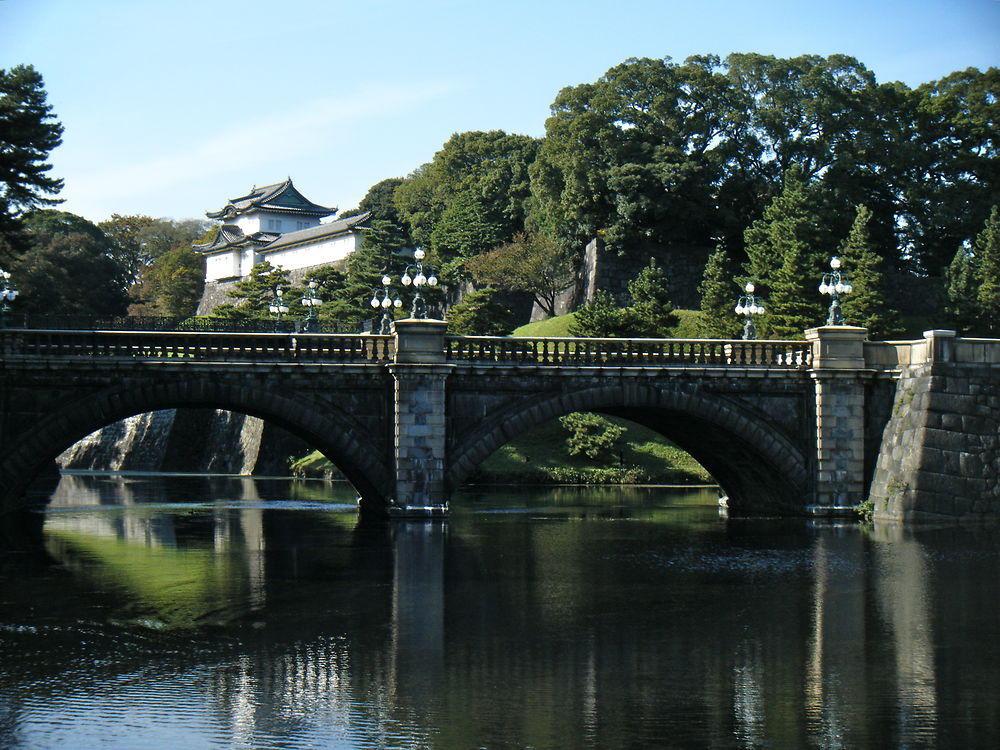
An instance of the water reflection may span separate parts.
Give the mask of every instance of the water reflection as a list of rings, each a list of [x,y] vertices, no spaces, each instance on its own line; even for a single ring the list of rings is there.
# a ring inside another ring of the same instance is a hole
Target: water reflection
[[[661,490],[473,493],[457,498],[449,522],[359,526],[347,487],[241,479],[66,476],[45,516],[49,566],[0,568],[0,747],[158,747],[180,745],[256,747],[518,747],[559,748],[824,746],[839,747],[992,746],[1000,734],[1000,713],[990,689],[1000,668],[1000,623],[982,603],[996,601],[1000,542],[996,530],[873,528],[767,520],[721,520],[711,490],[671,495]]]

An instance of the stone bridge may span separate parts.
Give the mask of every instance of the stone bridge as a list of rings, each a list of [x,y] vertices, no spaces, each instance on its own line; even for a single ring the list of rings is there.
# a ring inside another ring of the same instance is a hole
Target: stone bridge
[[[1000,518],[998,423],[1000,412],[1000,340],[957,339],[950,331],[931,331],[917,342],[867,342],[865,328],[825,327],[806,331],[806,341],[749,341],[447,337],[442,321],[398,320],[394,336],[378,335],[1,330],[0,340],[0,510],[24,507],[26,486],[65,448],[94,430],[134,414],[175,407],[213,407],[256,415],[299,435],[330,458],[358,490],[362,511],[376,515],[422,516],[446,514],[448,498],[493,451],[531,427],[571,411],[591,411],[623,417],[655,430],[692,454],[714,476],[730,499],[731,514],[838,514],[871,496],[882,518]]]

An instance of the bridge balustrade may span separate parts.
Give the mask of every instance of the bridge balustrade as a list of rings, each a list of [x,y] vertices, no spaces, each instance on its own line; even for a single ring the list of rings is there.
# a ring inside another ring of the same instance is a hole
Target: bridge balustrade
[[[110,357],[129,360],[169,361],[177,363],[187,361],[240,362],[382,363],[392,361],[394,354],[394,337],[365,334],[313,334],[126,331],[86,331],[7,329],[0,331],[0,349],[4,357],[49,358],[81,358]]]
[[[562,338],[519,338],[466,336],[446,338],[446,354],[449,361],[504,364],[528,364],[577,366],[598,365],[649,366],[761,367],[798,369],[810,367],[812,360],[812,349],[809,343],[801,341],[762,341],[682,339]]]

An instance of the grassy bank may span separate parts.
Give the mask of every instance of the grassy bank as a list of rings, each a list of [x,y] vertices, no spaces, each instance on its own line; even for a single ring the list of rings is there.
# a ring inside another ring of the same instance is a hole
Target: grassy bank
[[[626,484],[653,483],[703,483],[712,481],[707,472],[686,453],[652,431],[625,420],[608,418],[626,428],[617,449],[598,459],[568,455],[566,447],[567,432],[556,419],[536,427],[500,449],[486,459],[471,479],[475,483],[518,484]],[[300,476],[341,477],[339,471],[318,451],[292,463],[292,472]]]
[[[571,335],[568,330],[574,318],[574,312],[528,324],[519,327],[513,331],[512,335],[516,337],[567,337]],[[698,325],[700,311],[679,309],[674,311],[678,317],[678,324],[670,329],[670,338],[699,338]]]

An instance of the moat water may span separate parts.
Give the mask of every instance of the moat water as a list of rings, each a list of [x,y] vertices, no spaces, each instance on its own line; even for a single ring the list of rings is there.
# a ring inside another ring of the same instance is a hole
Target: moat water
[[[65,476],[44,514],[43,539],[0,551],[0,748],[434,748],[830,748],[997,747],[1000,738],[1000,529],[984,526],[907,529],[775,519],[725,520],[712,489],[567,489],[473,492],[456,495],[448,522],[359,526],[350,487],[314,482],[195,477]]]

